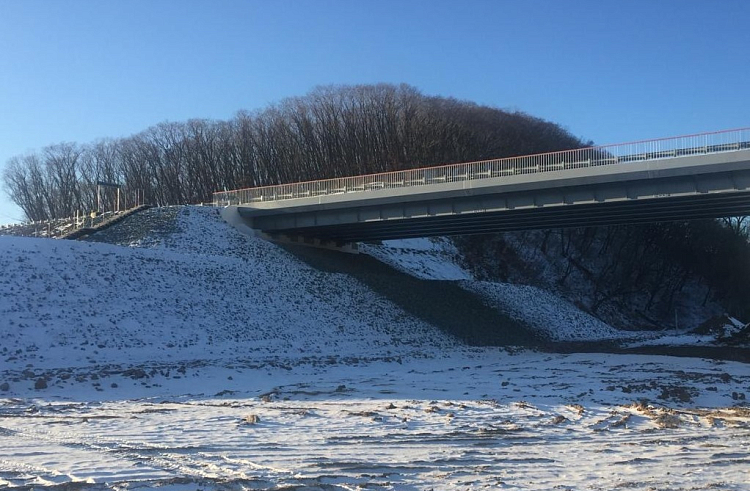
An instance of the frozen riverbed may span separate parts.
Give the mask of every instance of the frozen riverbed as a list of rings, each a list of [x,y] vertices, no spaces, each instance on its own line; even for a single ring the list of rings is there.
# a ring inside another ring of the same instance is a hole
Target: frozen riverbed
[[[750,410],[734,405],[750,385],[750,374],[743,364],[661,357],[589,355],[550,355],[531,352],[510,353],[489,349],[457,352],[441,358],[406,361],[362,362],[332,358],[272,364],[201,364],[167,372],[167,366],[143,365],[140,371],[76,374],[79,381],[62,388],[48,387],[45,398],[35,397],[32,388],[25,397],[0,400],[0,486],[28,488],[77,484],[74,489],[282,489],[633,489],[746,489],[750,456]]]

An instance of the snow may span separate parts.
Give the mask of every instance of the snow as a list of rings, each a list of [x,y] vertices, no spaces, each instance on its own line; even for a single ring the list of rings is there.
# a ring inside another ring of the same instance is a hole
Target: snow
[[[562,238],[559,233],[540,230],[502,233],[503,255],[510,259],[503,269],[503,278],[514,284],[529,284],[550,291],[576,305],[598,306],[597,317],[610,325],[618,328],[675,329],[675,322],[680,329],[693,329],[710,317],[722,314],[723,310],[719,304],[707,297],[706,286],[698,277],[688,279],[674,299],[673,311],[654,316],[647,313],[647,317],[642,317],[650,298],[646,288],[626,295],[615,303],[605,302],[600,304],[601,296],[597,293],[596,282],[592,282],[590,275],[570,261],[577,255],[576,262],[584,262],[589,271],[600,271],[606,267],[607,254],[586,254],[585,259],[577,254],[571,256],[559,253],[564,246],[559,242]],[[602,248],[604,244],[595,239],[596,248]],[[657,321],[651,317],[662,317]],[[539,247],[544,243],[547,247]]]
[[[462,287],[481,296],[487,304],[532,328],[547,338],[556,341],[567,341],[624,339],[634,337],[645,337],[645,334],[628,333],[615,329],[555,294],[534,286],[482,281],[475,280],[469,271],[463,268],[455,246],[446,238],[410,239],[385,241],[379,245],[364,245],[362,251],[400,270],[422,279],[459,281]]]
[[[182,380],[157,374],[148,379],[148,388],[121,376],[110,376],[103,396],[79,383],[77,392],[59,391],[6,402],[0,409],[0,478],[10,487],[82,481],[107,489],[127,481],[128,490],[168,486],[172,489],[280,488],[331,489],[464,489],[468,487],[552,489],[743,489],[750,452],[748,409],[732,406],[731,392],[750,384],[746,366],[692,360],[638,356],[554,355],[527,352],[512,354],[489,349],[460,351],[447,358],[318,367],[303,365],[290,367],[226,365],[188,368]],[[116,380],[120,388],[108,389],[110,380]]]
[[[433,339],[431,326],[407,316],[402,310],[380,298],[349,277],[315,271],[269,243],[237,234],[218,219],[214,210],[197,208],[190,214],[181,214],[183,232],[152,248],[125,248],[106,244],[0,237],[0,268],[4,273],[0,283],[0,314],[8,331],[0,354],[16,353],[11,361],[16,367],[31,362],[38,368],[88,364],[104,360],[117,363],[161,358],[179,360],[218,356],[268,356],[291,351],[321,355],[392,356],[453,344],[453,340]],[[330,294],[336,297],[336,303],[325,301]],[[236,350],[241,341],[242,353]]]
[[[403,490],[454,489],[728,489],[746,489],[750,459],[750,370],[742,363],[658,356],[597,354],[552,354],[508,348],[468,348],[394,305],[349,276],[314,270],[273,244],[241,234],[219,220],[215,208],[178,208],[176,232],[132,241],[129,246],[0,237],[0,489],[216,490],[235,489]],[[423,277],[453,280],[557,339],[608,338],[615,331],[538,288],[476,282],[461,269],[446,241],[405,241],[366,248],[367,252]]]
[[[582,310],[573,303],[592,303],[577,295],[565,296],[538,286],[476,280],[470,271],[463,266],[459,251],[447,237],[382,241],[376,245],[363,245],[360,250],[399,270],[421,279],[457,282],[464,288],[479,295],[490,306],[522,323],[550,341],[568,342],[618,340],[630,347],[652,345],[714,345],[725,341],[746,326],[740,321],[729,317],[724,329],[711,337],[691,332],[703,319],[698,316],[712,310],[681,303],[679,307],[680,323],[686,327],[679,330],[643,331],[628,331],[612,327],[601,319]],[[523,258],[540,269],[539,275],[547,285],[557,284],[559,273],[555,271],[555,265],[541,259],[539,251],[526,244],[518,243],[518,238],[511,233],[508,237]],[[699,296],[696,292],[686,293],[693,287],[689,285],[684,293],[685,297],[694,300]],[[610,313],[610,317],[619,317]]]
[[[720,331],[716,335],[716,339],[727,339],[731,338],[741,332],[746,326],[744,323],[735,318],[730,316],[726,316],[727,322],[722,326]]]
[[[455,246],[448,239],[438,237],[430,239],[422,238],[383,241],[381,245],[364,244],[361,248],[362,252],[366,253],[393,267],[422,279],[439,280],[469,280],[474,277],[464,268],[459,263]]]
[[[502,283],[466,281],[464,287],[479,294],[499,310],[543,333],[548,338],[555,341],[569,341],[622,339],[628,335],[636,336],[632,333],[624,333],[611,327],[600,320],[581,310],[565,300],[549,292],[533,286]]]

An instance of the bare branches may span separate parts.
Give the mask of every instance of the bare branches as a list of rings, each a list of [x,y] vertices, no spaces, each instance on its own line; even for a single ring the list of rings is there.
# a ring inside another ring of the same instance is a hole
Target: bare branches
[[[6,191],[30,219],[37,220],[93,210],[97,207],[95,185],[99,180],[122,185],[126,207],[144,201],[158,205],[179,204],[209,201],[213,191],[378,172],[579,146],[580,142],[555,125],[528,116],[447,98],[424,96],[408,85],[371,85],[318,87],[304,97],[290,98],[257,113],[240,112],[230,121],[193,120],[161,123],[129,138],[96,142],[87,145],[61,144],[50,146],[35,154],[11,159],[3,175]]]

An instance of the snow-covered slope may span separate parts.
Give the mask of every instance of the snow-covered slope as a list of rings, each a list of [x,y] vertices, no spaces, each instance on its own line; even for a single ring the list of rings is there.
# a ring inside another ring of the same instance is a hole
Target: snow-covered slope
[[[567,295],[563,292],[532,285],[477,280],[465,266],[466,262],[459,251],[448,238],[439,237],[430,239],[413,239],[384,241],[380,244],[362,246],[362,251],[399,270],[421,279],[443,281],[455,281],[467,290],[477,294],[488,305],[518,321],[544,338],[554,342],[583,342],[608,340],[621,342],[628,346],[659,345],[710,346],[732,344],[730,333],[744,328],[745,324],[735,319],[730,322],[734,329],[712,332],[695,331],[695,326],[707,320],[700,315],[717,314],[715,306],[700,307],[689,302],[681,304],[679,309],[681,329],[657,330],[624,330],[613,327],[602,320],[579,308],[573,301],[576,295]],[[553,265],[539,257],[539,250],[525,250],[525,259],[538,268],[548,268],[540,275],[546,279],[540,283],[552,287],[557,277]],[[696,303],[694,292],[686,293],[690,288],[686,287],[685,297]],[[524,249],[523,245],[515,244],[520,249]],[[575,303],[583,301],[579,296]]]
[[[458,252],[451,242],[445,238],[429,238],[395,240],[385,241],[379,245],[369,244],[363,244],[361,250],[385,263],[419,278],[434,280],[469,280],[473,278],[470,272],[461,266],[457,257]]]
[[[372,357],[400,355],[456,342],[374,293],[348,275],[328,273],[311,268],[282,249],[257,238],[243,235],[219,219],[216,209],[197,207],[147,210],[134,221],[148,227],[177,215],[164,234],[146,230],[134,235],[115,231],[105,239],[131,247],[123,248],[111,244],[0,237],[0,266],[4,272],[0,280],[0,312],[9,331],[0,354],[20,365],[31,360],[45,366],[71,362],[151,358],[153,350],[172,360],[261,353],[289,356],[338,354],[343,350],[358,356]],[[457,282],[489,305],[553,341],[585,341],[610,339],[649,340],[659,335],[616,330],[552,292],[531,286],[477,281],[463,265],[458,252],[449,239],[439,238],[388,241],[380,245],[364,245],[362,251],[397,269],[422,279]],[[236,344],[242,340],[244,353],[237,353]],[[75,346],[73,361],[67,347]],[[681,343],[697,338],[680,336]],[[195,298],[193,288],[202,292]]]
[[[476,281],[468,270],[462,267],[459,253],[447,238],[415,239],[386,241],[379,245],[363,246],[363,251],[394,267],[420,278],[434,280],[460,281],[462,286],[483,298],[486,303],[528,326],[545,337],[554,341],[588,341],[608,339],[627,339],[636,335],[615,329],[598,319],[576,307],[566,300],[548,291],[532,286],[494,282]]]
[[[512,317],[522,321],[550,339],[556,341],[589,341],[609,339],[623,339],[632,335],[615,329],[550,292],[532,286],[490,282],[468,281],[464,283],[466,288],[479,294],[497,308],[507,313]]]
[[[350,276],[315,270],[271,243],[242,235],[220,220],[215,209],[189,207],[149,211],[98,238],[121,245],[0,237],[0,489],[222,491],[244,489],[377,490],[480,489],[674,489],[745,489],[747,481],[750,373],[743,363],[637,355],[555,354],[513,349],[469,348],[412,316]],[[409,241],[368,248],[367,252],[422,278],[452,280],[556,338],[608,337],[612,332],[541,290],[475,281],[461,268],[446,241]]]
[[[381,357],[415,355],[455,344],[444,335],[436,336],[432,327],[410,316],[345,275],[325,273],[310,268],[276,246],[238,233],[219,218],[215,209],[194,207],[182,209],[177,218],[178,231],[157,242],[146,241],[149,247],[124,247],[99,243],[23,238],[0,237],[0,336],[4,339],[0,353],[8,366],[56,366],[78,364],[130,362],[155,359],[184,360],[215,357],[272,356],[282,357],[329,356]]]

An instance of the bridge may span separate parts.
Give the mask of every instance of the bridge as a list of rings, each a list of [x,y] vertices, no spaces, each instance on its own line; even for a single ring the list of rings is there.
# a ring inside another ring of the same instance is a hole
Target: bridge
[[[246,225],[274,237],[292,237],[308,242],[331,242],[339,244],[390,239],[598,225],[627,224],[750,215],[750,128],[717,132],[425,168],[219,192],[213,194],[216,206],[234,207]]]

